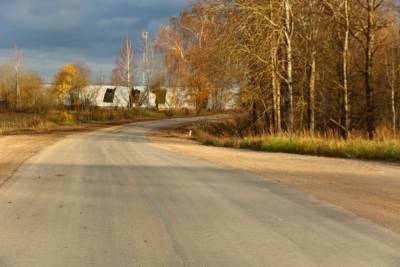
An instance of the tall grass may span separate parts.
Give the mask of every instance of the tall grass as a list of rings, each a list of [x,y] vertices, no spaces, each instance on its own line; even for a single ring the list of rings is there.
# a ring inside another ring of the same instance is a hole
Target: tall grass
[[[378,135],[377,140],[370,140],[366,139],[361,136],[351,138],[347,140],[342,139],[333,135],[313,136],[306,133],[298,134],[292,136],[285,134],[280,135],[240,136],[227,134],[227,132],[233,132],[232,128],[226,129],[216,130],[216,126],[203,125],[194,127],[194,135],[197,140],[206,145],[247,149],[259,151],[278,152],[297,154],[331,157],[377,160],[396,161],[400,161],[400,140],[382,135]]]

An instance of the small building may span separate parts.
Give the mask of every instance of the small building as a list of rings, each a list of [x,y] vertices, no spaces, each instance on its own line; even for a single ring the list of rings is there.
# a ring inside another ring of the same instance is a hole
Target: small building
[[[80,98],[82,102],[92,106],[103,107],[109,107],[128,108],[132,102],[134,98],[134,94],[130,88],[122,86],[100,86],[93,85],[85,87],[82,91]]]
[[[133,90],[124,86],[113,86],[107,85],[103,86],[91,85],[83,89],[80,95],[80,99],[82,102],[92,106],[101,107],[109,107],[124,108],[135,107],[138,103],[142,103],[140,107],[149,108],[170,109],[185,109],[194,110],[196,107],[184,88],[174,87],[162,87],[156,92],[150,92],[149,95],[145,95],[146,90],[146,86],[135,86]],[[233,109],[236,103],[235,94],[230,91],[227,95],[221,96],[219,102],[224,103],[222,109]],[[207,109],[212,109],[215,105],[212,100],[212,96],[210,95],[209,104],[208,102]]]

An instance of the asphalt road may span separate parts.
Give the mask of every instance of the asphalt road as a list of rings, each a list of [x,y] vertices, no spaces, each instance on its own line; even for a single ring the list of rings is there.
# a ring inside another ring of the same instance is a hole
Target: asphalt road
[[[252,174],[216,165],[205,161],[155,147],[146,140],[145,133],[152,128],[180,123],[186,119],[176,119],[165,121],[139,123],[90,133],[71,136],[47,148],[23,164],[11,179],[0,188],[0,267],[57,267],[92,266],[96,267],[129,266],[400,266],[400,237],[383,228],[342,210]]]

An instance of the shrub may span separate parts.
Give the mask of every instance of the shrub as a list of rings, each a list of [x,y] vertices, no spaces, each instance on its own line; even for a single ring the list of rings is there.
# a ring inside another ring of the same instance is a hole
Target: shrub
[[[62,111],[56,121],[57,123],[62,124],[72,124],[76,123],[76,119],[75,118],[72,114],[67,111]]]

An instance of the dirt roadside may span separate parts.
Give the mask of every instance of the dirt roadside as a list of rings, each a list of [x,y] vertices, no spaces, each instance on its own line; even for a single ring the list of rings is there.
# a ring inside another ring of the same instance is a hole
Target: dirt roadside
[[[6,182],[9,179],[22,163],[39,152],[44,148],[55,143],[56,142],[71,134],[88,132],[111,127],[138,122],[157,120],[152,118],[139,118],[141,119],[136,119],[107,123],[90,123],[78,125],[62,126],[58,126],[53,128],[43,129],[32,129],[25,131],[17,131],[13,133],[9,133],[8,135],[0,135],[0,186]]]
[[[388,228],[400,234],[400,165],[387,163],[373,162],[357,160],[337,159],[277,153],[256,152],[244,150],[203,146],[189,139],[188,134],[184,129],[162,129],[151,132],[149,138],[155,146],[197,157],[230,167],[252,172],[274,181],[296,189],[326,202],[336,205]]]
[[[87,124],[80,126],[62,126],[50,129],[33,130],[25,133],[21,132],[17,134],[11,135],[0,136],[0,186],[7,181],[22,163],[46,147],[53,144],[58,141],[71,134],[88,132],[100,129],[114,126],[119,124]]]
[[[15,136],[6,136],[0,137],[0,186],[8,179],[23,162],[34,155],[42,149],[47,146],[59,140],[60,136],[50,135],[19,135]]]

